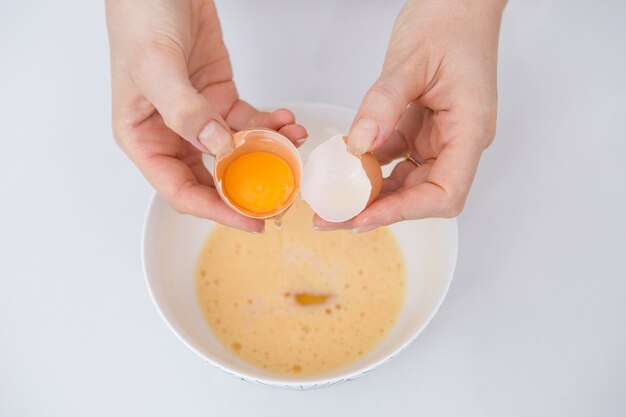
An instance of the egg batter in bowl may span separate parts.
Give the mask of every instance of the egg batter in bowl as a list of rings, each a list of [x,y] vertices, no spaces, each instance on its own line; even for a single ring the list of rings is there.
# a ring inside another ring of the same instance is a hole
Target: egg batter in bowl
[[[345,366],[371,351],[385,336],[393,326],[405,301],[406,273],[402,254],[391,232],[384,227],[365,234],[354,234],[347,231],[317,232],[311,230],[312,210],[299,198],[284,216],[282,228],[269,227],[264,235],[255,235],[218,225],[210,233],[198,258],[196,269],[196,290],[204,318],[217,339],[241,359],[255,366],[280,375],[316,375]]]

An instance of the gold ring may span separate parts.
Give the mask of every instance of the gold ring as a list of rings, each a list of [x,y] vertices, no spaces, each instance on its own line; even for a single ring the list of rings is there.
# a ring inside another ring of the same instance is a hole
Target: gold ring
[[[409,161],[416,165],[418,168],[421,166],[421,163],[420,163],[412,157],[410,155],[406,155],[405,157],[405,161]]]

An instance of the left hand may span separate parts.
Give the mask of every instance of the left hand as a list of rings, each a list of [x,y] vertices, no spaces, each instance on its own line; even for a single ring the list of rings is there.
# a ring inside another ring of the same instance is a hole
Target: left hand
[[[220,24],[214,2],[205,0],[106,0],[107,18],[111,49],[113,107],[113,131],[118,144],[175,211],[209,219],[233,227],[252,232],[261,232],[265,226],[262,220],[250,218],[238,213],[223,202],[218,194],[212,177],[202,163],[202,152],[217,155],[228,154],[234,145],[231,132],[253,127],[264,127],[278,131],[297,145],[303,141],[307,134],[305,129],[296,123],[294,114],[286,109],[279,109],[271,113],[261,112],[240,98],[234,83],[232,67],[222,36]]]
[[[482,152],[492,141],[495,133],[497,98],[496,77],[497,47],[501,15],[504,5],[503,0],[409,0],[402,10],[395,24],[381,75],[363,99],[348,137],[348,147],[355,155],[372,150],[382,164],[404,156],[411,159],[397,164],[390,176],[384,180],[381,193],[375,202],[353,219],[342,223],[330,223],[316,216],[313,223],[318,229],[327,230],[346,228],[361,232],[403,220],[431,217],[454,217],[462,211]]]

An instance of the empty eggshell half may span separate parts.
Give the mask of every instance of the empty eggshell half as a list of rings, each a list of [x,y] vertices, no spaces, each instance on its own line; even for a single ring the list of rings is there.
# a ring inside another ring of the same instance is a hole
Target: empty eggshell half
[[[321,218],[331,222],[342,222],[353,218],[365,209],[379,194],[382,183],[382,174],[380,166],[375,156],[369,152],[358,157],[348,152],[346,145],[346,136],[338,135],[332,137],[315,148],[308,157],[303,169],[300,191],[302,197]]]

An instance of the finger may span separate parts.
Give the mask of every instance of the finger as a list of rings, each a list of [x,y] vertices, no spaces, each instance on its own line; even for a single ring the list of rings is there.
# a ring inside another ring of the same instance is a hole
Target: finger
[[[215,184],[213,178],[207,169],[203,162],[200,154],[198,154],[198,158],[188,163],[186,163],[189,167],[194,176],[200,184],[215,188]]]
[[[427,178],[409,178],[412,174],[408,175],[405,182],[416,181],[415,185],[406,184],[400,191],[388,195],[376,201],[353,220],[353,227],[361,232],[381,225],[385,225],[408,219],[418,219],[432,217],[456,217],[462,210],[477,167],[482,149],[473,143],[463,142],[458,142],[445,147],[428,172]],[[421,174],[416,169],[416,175]]]
[[[168,199],[169,203],[178,211],[187,214],[209,219],[221,224],[246,231],[259,233],[263,231],[265,223],[261,220],[248,218],[236,212],[225,204],[219,196],[215,189],[198,183],[186,183],[178,190],[174,197]]]
[[[393,169],[390,175],[386,178],[383,181],[380,194],[384,194],[398,190],[404,183],[406,178],[410,173],[419,168],[412,161],[407,160],[399,162]],[[423,167],[422,170],[425,171],[428,167]]]
[[[405,138],[398,130],[394,130],[390,137],[380,146],[373,151],[374,154],[381,165],[385,165],[395,160],[400,157],[407,155],[409,151],[409,147]]]
[[[287,109],[277,109],[271,113],[259,111],[248,103],[240,99],[233,107],[226,117],[226,121],[236,130],[241,130],[256,127],[263,127],[278,131],[297,145],[301,144],[307,136],[306,129],[300,125],[296,124],[295,115]]]
[[[180,144],[180,149],[174,152],[167,153],[167,155],[174,157],[178,159],[188,166],[197,181],[201,184],[209,186],[214,188],[214,182],[212,177],[202,160],[202,154],[189,143],[176,137],[176,138]],[[157,154],[163,154],[163,152],[156,151]],[[175,136],[175,133],[171,134]]]
[[[402,76],[383,74],[369,90],[362,101],[348,136],[348,149],[353,153],[358,155],[375,149],[390,138],[401,118],[404,114],[408,104],[416,97],[411,87]]]
[[[303,126],[296,124],[290,124],[292,125],[287,125],[279,129],[278,132],[292,141],[296,147],[300,146],[305,142],[308,135],[307,131]]]
[[[313,218],[313,230],[318,231],[330,231],[344,229],[352,229],[352,221],[350,220],[342,222],[336,223],[338,222],[332,222],[322,219],[319,215],[315,214]]]
[[[172,207],[179,212],[209,219],[228,226],[251,232],[262,232],[264,227],[263,221],[246,217],[236,212],[224,203],[214,188],[199,183],[188,166],[181,160],[165,155],[139,156],[134,159],[139,167],[146,177],[160,194],[164,196]]]
[[[398,190],[402,185],[405,179],[409,174],[417,169],[416,165],[410,161],[403,161],[396,165],[389,177],[385,178],[382,185],[381,192],[378,198],[379,200],[388,194]],[[326,221],[316,214],[313,219],[314,230],[325,231],[344,229],[352,229],[356,226],[353,225],[353,219],[343,222],[338,223]],[[427,170],[426,165],[422,169]]]
[[[184,55],[178,49],[157,45],[152,45],[143,49],[142,53],[138,54],[131,64],[131,76],[141,92],[155,107],[168,127],[202,151],[217,155],[222,155],[231,151],[234,145],[230,129],[226,123],[205,97],[198,93],[189,80],[187,65]]]
[[[249,122],[249,124],[266,127],[272,129],[277,130],[282,127],[287,125],[294,124],[296,120],[294,114],[290,111],[286,109],[282,108],[274,111],[270,113],[257,111],[257,113],[253,116]]]
[[[386,164],[402,156],[407,155],[412,148],[413,142],[420,132],[424,123],[426,109],[413,101],[408,106],[405,112],[398,123],[396,127],[388,139],[375,149],[374,152],[381,164]]]

